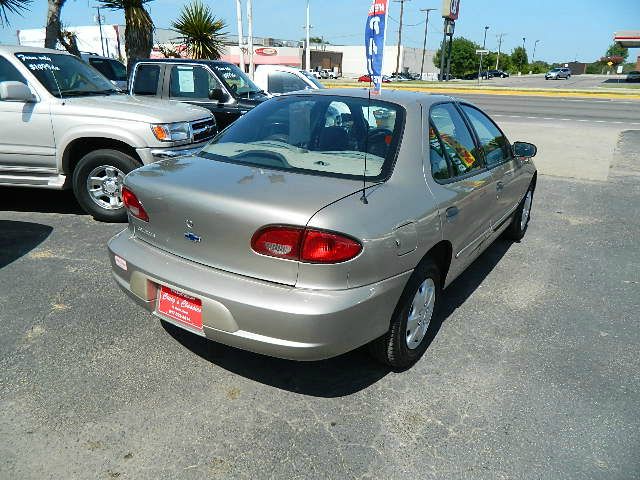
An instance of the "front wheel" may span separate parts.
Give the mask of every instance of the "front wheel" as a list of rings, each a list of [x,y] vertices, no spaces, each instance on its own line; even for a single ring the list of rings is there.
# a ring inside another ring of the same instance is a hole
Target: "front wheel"
[[[533,186],[530,186],[515,212],[510,226],[505,231],[505,238],[518,242],[522,240],[527,230],[531,216],[531,212],[533,196],[534,191]]]
[[[392,318],[390,327],[387,333],[369,344],[370,353],[379,361],[396,369],[404,369],[410,367],[420,359],[431,342],[437,329],[438,309],[442,292],[439,269],[433,262],[429,261],[418,266],[410,278],[401,296]]]
[[[121,192],[123,180],[126,174],[139,167],[140,163],[124,152],[108,149],[103,149],[90,152],[81,159],[74,170],[72,180],[74,193],[78,202],[83,209],[97,220],[108,222],[125,222],[127,218]]]

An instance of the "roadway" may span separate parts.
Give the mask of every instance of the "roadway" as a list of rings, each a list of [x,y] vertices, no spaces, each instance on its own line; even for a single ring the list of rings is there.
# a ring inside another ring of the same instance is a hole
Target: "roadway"
[[[484,110],[499,121],[501,117],[517,119],[522,118],[532,121],[541,120],[548,120],[575,121],[595,124],[600,123],[611,124],[636,129],[640,128],[640,100],[586,99],[555,97],[503,95],[473,94],[456,94],[455,96],[470,101]]]

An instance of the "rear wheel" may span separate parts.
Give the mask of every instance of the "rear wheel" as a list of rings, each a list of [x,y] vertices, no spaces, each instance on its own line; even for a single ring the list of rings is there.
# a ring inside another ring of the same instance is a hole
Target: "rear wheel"
[[[438,267],[431,260],[418,266],[409,280],[402,294],[394,312],[389,330],[386,334],[370,343],[369,350],[376,359],[394,368],[403,369],[411,366],[421,358],[430,343],[437,328],[438,309],[442,292]]]
[[[122,183],[126,174],[140,166],[139,162],[129,155],[120,151],[108,149],[101,149],[86,154],[78,163],[73,173],[73,189],[77,200],[83,209],[97,220],[109,222],[125,222],[127,217],[121,193]]]

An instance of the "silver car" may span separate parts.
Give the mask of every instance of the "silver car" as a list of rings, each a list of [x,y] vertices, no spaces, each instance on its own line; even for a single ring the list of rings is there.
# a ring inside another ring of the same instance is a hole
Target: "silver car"
[[[571,69],[564,67],[554,68],[545,74],[545,80],[554,79],[558,80],[563,78],[568,80],[571,76]]]
[[[365,90],[345,89],[286,94],[261,104],[218,135],[198,156],[167,160],[135,170],[124,179],[123,197],[129,212],[129,227],[108,242],[115,281],[138,303],[159,318],[217,342],[273,356],[301,360],[315,360],[335,356],[369,343],[373,355],[395,368],[405,368],[417,361],[426,349],[437,325],[442,291],[502,233],[518,242],[527,230],[537,175],[532,159],[536,146],[522,142],[510,143],[496,124],[476,106],[450,97],[389,90],[371,98]]]

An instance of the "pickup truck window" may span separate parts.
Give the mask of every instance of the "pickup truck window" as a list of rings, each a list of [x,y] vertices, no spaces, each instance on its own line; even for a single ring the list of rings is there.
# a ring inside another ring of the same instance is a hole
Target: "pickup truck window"
[[[31,72],[44,87],[53,95],[66,97],[73,96],[106,95],[117,92],[117,91],[107,78],[85,63],[72,55],[64,54],[47,54],[29,52],[14,54]]]
[[[218,77],[225,85],[229,91],[238,96],[250,96],[262,92],[262,90],[252,82],[250,78],[236,66],[232,64],[222,63],[210,64],[212,69]]]
[[[17,69],[4,57],[0,57],[0,82],[9,81],[15,81],[27,84],[27,82]]]
[[[136,67],[134,82],[132,91],[134,95],[150,95],[155,96],[158,92],[158,86],[160,74],[160,67],[156,65],[141,64]]]
[[[185,65],[172,66],[170,77],[170,98],[177,98],[198,99],[209,100],[209,91],[220,87],[219,83],[208,70],[201,66]]]

